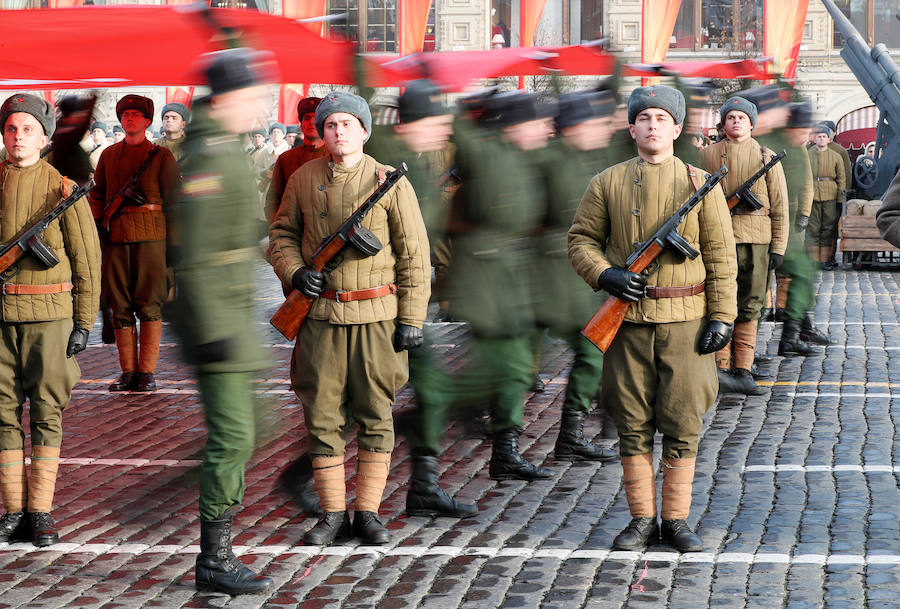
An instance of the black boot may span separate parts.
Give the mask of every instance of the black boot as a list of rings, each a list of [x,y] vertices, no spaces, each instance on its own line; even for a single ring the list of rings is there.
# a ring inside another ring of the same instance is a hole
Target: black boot
[[[536,392],[544,392],[546,388],[545,382],[543,380],[537,373],[534,377],[532,384],[529,391]]]
[[[131,391],[134,385],[135,372],[123,372],[118,379],[109,385],[109,391],[116,392]]]
[[[698,552],[702,551],[703,547],[701,539],[692,531],[684,519],[678,519],[674,520],[662,520],[662,525],[660,531],[660,535],[662,543],[672,546],[680,552]]]
[[[754,354],[754,364],[765,364],[770,363],[774,360],[774,356],[764,353],[760,354]]]
[[[292,463],[279,477],[279,485],[285,491],[304,513],[317,516],[322,516],[320,501],[314,486],[311,460],[308,453],[304,453],[301,457]]]
[[[789,319],[784,308],[777,308],[774,312],[774,321],[779,322],[783,322]]]
[[[788,320],[784,324],[778,350],[778,355],[788,357],[798,355],[802,356],[819,355],[820,351],[810,346],[803,341],[800,336],[800,330],[801,322],[797,320]]]
[[[111,308],[105,307],[101,309],[102,315],[102,324],[101,339],[103,344],[115,344],[115,330],[114,326],[113,313]]]
[[[274,584],[271,578],[258,575],[245,566],[234,554],[231,547],[232,521],[232,513],[229,509],[216,520],[201,520],[200,553],[196,559],[195,574],[195,585],[199,590],[224,592],[231,595],[263,593],[272,588]]]
[[[477,514],[477,506],[470,504],[463,504],[450,497],[446,493],[438,484],[438,457],[429,455],[412,455],[412,476],[406,502],[406,512],[412,516],[445,516],[457,518],[468,518]]]
[[[800,339],[806,342],[826,346],[832,344],[832,341],[823,333],[816,328],[809,314],[804,317],[800,330]]]
[[[773,313],[773,309],[768,307],[764,307],[761,312],[760,321],[774,321],[775,319]]]
[[[390,540],[389,533],[382,523],[375,512],[367,511],[356,511],[353,518],[352,529],[353,536],[360,538],[364,545],[382,545],[387,544]]]
[[[5,513],[0,520],[0,543],[8,542],[23,541],[29,538],[26,531],[28,524],[28,519],[26,519],[23,511],[12,513]]]
[[[591,444],[583,435],[583,427],[586,416],[585,412],[563,409],[559,434],[555,446],[554,453],[556,460],[575,461],[597,461],[605,463],[616,460],[617,453],[607,448]]]
[[[305,534],[304,539],[304,543],[308,545],[329,545],[335,542],[345,541],[352,537],[350,517],[347,511],[341,511],[337,512],[325,512],[323,516],[316,525]]]
[[[644,549],[649,545],[657,542],[659,538],[659,527],[656,517],[634,517],[630,522],[616,537],[613,542],[613,547],[618,550],[631,551],[639,551]]]
[[[35,546],[42,547],[52,545],[58,542],[59,538],[55,523],[49,513],[45,512],[29,512],[28,514],[31,531],[31,538],[32,542]]]
[[[729,371],[718,369],[719,389],[719,393],[734,393],[748,395],[761,395],[766,391],[755,383],[749,370],[740,368],[736,368]]]
[[[495,433],[493,441],[492,454],[489,467],[490,478],[494,480],[510,480],[515,479],[524,480],[545,479],[555,476],[555,471],[534,465],[525,460],[519,453],[518,444],[519,431],[515,429],[505,429]]]
[[[132,385],[131,390],[137,392],[151,392],[157,390],[157,386],[153,373],[141,372],[135,373]]]

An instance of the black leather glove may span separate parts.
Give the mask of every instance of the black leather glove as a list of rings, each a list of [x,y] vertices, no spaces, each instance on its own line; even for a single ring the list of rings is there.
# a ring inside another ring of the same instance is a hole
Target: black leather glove
[[[783,262],[784,255],[780,254],[770,253],[769,258],[769,270],[772,270],[780,268]]]
[[[66,350],[66,354],[67,358],[71,358],[74,355],[82,351],[86,348],[89,335],[89,330],[77,325],[75,325],[71,331]]]
[[[191,356],[199,363],[202,364],[215,363],[228,360],[232,353],[231,343],[227,338],[198,345],[193,348]]]
[[[801,232],[807,229],[809,222],[809,216],[800,214],[798,214],[796,218],[795,223],[798,232]]]
[[[731,339],[733,331],[733,324],[716,320],[710,320],[707,324],[701,337],[699,342],[698,351],[701,355],[706,354],[713,353],[725,347]]]
[[[602,272],[598,280],[599,287],[610,294],[631,302],[637,302],[644,294],[644,289],[646,285],[646,278],[641,275],[625,269],[615,268],[609,268]]]
[[[422,329],[404,324],[398,322],[393,338],[393,344],[394,350],[398,353],[402,351],[419,347],[423,344],[423,333]]]
[[[293,287],[311,298],[317,298],[325,289],[325,276],[323,273],[307,267],[302,267],[293,274],[292,283]]]

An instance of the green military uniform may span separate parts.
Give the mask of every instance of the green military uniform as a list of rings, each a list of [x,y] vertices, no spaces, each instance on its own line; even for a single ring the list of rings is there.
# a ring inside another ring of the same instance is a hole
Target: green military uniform
[[[712,355],[699,355],[695,347],[706,319],[731,323],[737,314],[735,298],[737,266],[728,211],[721,190],[716,187],[686,219],[679,232],[702,255],[692,260],[667,249],[657,260],[660,268],[646,279],[648,287],[680,287],[706,285],[698,294],[668,298],[644,298],[630,306],[623,325],[607,352],[603,365],[602,397],[617,423],[622,456],[652,453],[654,431],[663,433],[663,457],[688,458],[696,455],[702,414],[713,404],[718,386]],[[601,272],[612,267],[622,268],[636,245],[648,239],[694,193],[687,166],[674,156],[657,165],[638,158],[611,167],[590,181],[568,235],[568,253],[575,270],[596,291]]]
[[[836,152],[840,156],[844,170],[846,179],[846,189],[849,189],[852,181],[852,164],[849,157],[849,154],[843,146],[834,141],[830,141],[828,145],[829,150]]]
[[[252,454],[255,440],[255,407],[251,381],[253,373],[267,365],[253,316],[254,286],[254,261],[260,259],[252,205],[256,195],[238,136],[226,134],[208,114],[208,106],[201,102],[195,106],[191,130],[184,143],[188,158],[183,168],[184,180],[175,216],[176,226],[183,237],[180,246],[181,258],[177,265],[178,298],[173,302],[173,325],[182,342],[185,360],[196,368],[208,432],[200,481],[200,515],[205,520],[215,519],[241,502],[244,489],[244,466]],[[214,350],[217,343],[225,356],[211,362],[203,350]]]
[[[176,139],[170,139],[164,136],[155,141],[160,146],[170,151],[175,159],[176,163],[180,165],[184,157],[183,146],[186,139],[186,134]]]
[[[87,200],[81,199],[43,232],[43,240],[61,262],[49,269],[28,253],[4,274],[0,308],[0,445],[0,451],[23,449],[24,438],[21,419],[23,404],[27,398],[30,404],[31,446],[60,447],[62,439],[62,412],[69,402],[71,391],[81,374],[75,359],[66,357],[66,349],[73,323],[87,330],[92,327],[99,307],[100,275],[100,248]],[[42,159],[32,166],[21,168],[4,161],[0,165],[0,218],[0,242],[7,243],[53,208],[74,187],[71,181],[64,181],[57,171]]]
[[[838,222],[840,215],[836,203],[841,201],[847,185],[847,177],[840,156],[831,149],[820,151],[814,147],[808,150],[813,179],[814,193],[812,211],[807,232],[807,247],[832,247],[837,237]],[[830,254],[819,262],[824,262],[831,258]]]

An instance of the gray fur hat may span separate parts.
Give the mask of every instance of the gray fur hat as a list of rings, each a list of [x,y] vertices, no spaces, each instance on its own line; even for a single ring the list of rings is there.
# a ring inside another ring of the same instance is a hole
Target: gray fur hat
[[[184,104],[177,102],[172,102],[164,105],[161,111],[161,118],[163,118],[167,112],[174,112],[180,115],[184,121],[190,121],[190,112]]]
[[[748,115],[753,126],[756,125],[758,113],[757,108],[752,102],[740,96],[733,96],[724,103],[720,109],[720,120],[724,126],[726,115],[732,111],[739,111]]]
[[[56,121],[54,107],[45,100],[34,95],[21,93],[17,93],[6,99],[0,107],[0,128],[4,127],[9,116],[14,113],[26,113],[32,115],[42,126],[46,136],[51,137],[55,131]]]
[[[678,89],[662,85],[653,85],[634,89],[629,97],[627,106],[628,114],[628,123],[633,125],[639,113],[648,108],[659,108],[669,113],[673,118],[676,124],[683,125],[686,111],[686,106],[683,94]]]
[[[366,101],[358,95],[342,91],[334,91],[325,96],[317,106],[315,114],[315,120],[316,128],[320,136],[324,138],[324,124],[329,115],[341,112],[350,114],[358,118],[366,133],[365,141],[368,141],[371,134],[372,118],[370,109]]]

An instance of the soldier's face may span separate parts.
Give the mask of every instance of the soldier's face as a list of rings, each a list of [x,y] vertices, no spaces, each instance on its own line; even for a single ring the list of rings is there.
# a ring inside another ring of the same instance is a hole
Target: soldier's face
[[[305,140],[311,141],[320,139],[315,123],[315,112],[308,112],[302,117],[301,124],[301,131],[303,134]]]
[[[45,134],[42,126],[36,118],[29,114],[21,112],[15,112],[8,117],[3,127],[3,142],[8,152],[10,162],[14,165],[21,167],[33,165],[39,160],[41,150],[48,145],[49,139]]]
[[[163,115],[162,120],[163,131],[167,133],[179,133],[184,130],[186,123],[179,113],[170,110]]]
[[[610,117],[600,117],[591,119],[570,127],[563,129],[561,133],[566,143],[581,151],[597,150],[608,145],[612,135],[612,123]]]
[[[327,117],[324,124],[324,141],[330,153],[335,156],[340,157],[350,156],[362,151],[367,132],[357,117],[349,113],[339,112]]]
[[[639,113],[635,118],[635,122],[629,128],[632,137],[635,141],[639,152],[652,156],[660,155],[673,150],[674,142],[682,132],[682,126],[675,123],[674,118],[667,111],[657,108],[647,108]]]
[[[123,128],[126,135],[135,135],[146,132],[152,121],[144,116],[141,112],[134,110],[126,110],[121,115],[120,120]]]
[[[258,147],[264,146],[265,142],[265,136],[261,134],[254,134],[253,137],[254,145]]]
[[[818,150],[824,150],[828,147],[829,141],[829,136],[824,133],[816,133],[815,136],[815,143]]]
[[[106,132],[102,129],[94,129],[91,133],[92,138],[95,144],[101,144],[106,142]]]
[[[289,146],[293,146],[296,140],[297,134],[295,133],[290,133],[286,134],[285,138]]]
[[[284,140],[284,132],[279,129],[272,129],[270,133],[270,138],[273,144],[277,146],[279,144]]]
[[[445,147],[453,131],[452,124],[454,117],[450,114],[427,117],[407,123],[402,123],[395,126],[395,133],[402,138],[412,152],[419,153],[440,151]]]
[[[750,137],[752,126],[749,115],[740,111],[734,110],[727,113],[725,119],[724,128],[726,136],[731,140],[738,141],[743,141]]]
[[[120,142],[125,139],[126,135],[124,131],[115,131],[113,137],[113,138],[116,143]]]
[[[553,132],[552,121],[548,118],[544,118],[525,122],[503,128],[503,134],[505,139],[523,151],[536,150],[545,147],[549,139]]]

